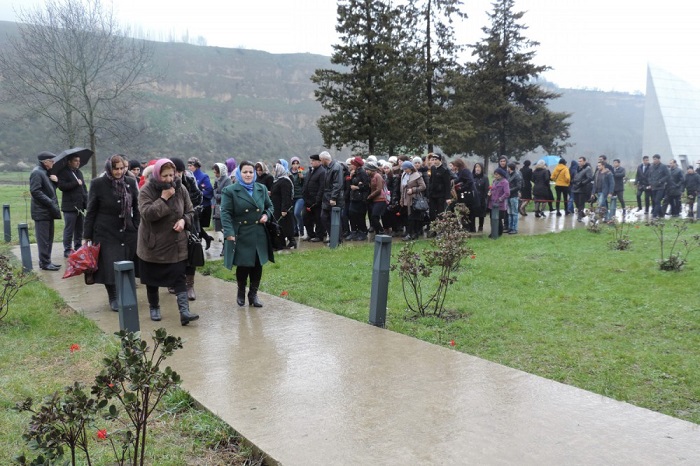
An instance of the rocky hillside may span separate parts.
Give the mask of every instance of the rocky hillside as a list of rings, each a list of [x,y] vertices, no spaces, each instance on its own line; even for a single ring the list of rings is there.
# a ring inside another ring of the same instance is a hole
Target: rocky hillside
[[[138,158],[173,155],[182,157],[197,156],[209,163],[230,157],[271,160],[275,158],[309,154],[321,149],[322,141],[315,123],[323,110],[313,97],[314,86],[309,79],[316,68],[330,67],[329,57],[309,54],[291,54],[277,55],[259,51],[198,46],[178,43],[155,43],[155,63],[163,78],[150,89],[134,111],[136,123],[143,128],[143,133],[122,147],[104,140],[97,149],[102,155],[119,152]],[[636,161],[641,153],[644,96],[616,93],[559,89],[563,96],[551,106],[554,110],[572,112],[572,147],[568,154],[594,156],[600,153]],[[34,155],[43,150],[59,151],[64,149],[60,136],[55,135],[45,122],[24,115],[20,109],[4,104],[0,108],[0,170],[12,170],[25,163],[34,163]],[[15,23],[0,22],[0,48],[5,47],[7,34],[16,34]]]

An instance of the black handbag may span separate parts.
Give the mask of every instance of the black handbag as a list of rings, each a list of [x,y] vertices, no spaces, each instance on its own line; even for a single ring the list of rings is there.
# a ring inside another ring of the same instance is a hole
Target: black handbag
[[[421,212],[429,210],[429,206],[427,198],[421,194],[419,194],[414,197],[412,201],[412,210],[418,211]]]
[[[202,245],[199,236],[193,233],[188,232],[188,266],[192,267],[196,267],[203,266],[205,262],[204,253]]]
[[[273,217],[266,222],[265,225],[267,229],[272,247],[276,250],[284,249],[285,244],[285,240],[282,233],[282,230],[278,222]]]

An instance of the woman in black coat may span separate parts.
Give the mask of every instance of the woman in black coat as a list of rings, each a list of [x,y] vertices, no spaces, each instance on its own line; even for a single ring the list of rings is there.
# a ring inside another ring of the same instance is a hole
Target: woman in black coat
[[[103,176],[93,179],[90,186],[83,236],[85,242],[90,241],[100,245],[100,250],[97,271],[93,274],[94,282],[104,284],[107,291],[110,306],[113,311],[118,311],[113,262],[122,261],[132,261],[136,264],[137,233],[140,220],[138,205],[138,190],[136,182],[133,178],[124,176],[128,166],[126,161],[120,155],[114,155],[107,160]]]
[[[535,201],[535,217],[545,217],[545,214],[543,210],[545,203],[549,202],[553,198],[550,186],[550,173],[544,161],[540,160],[533,171],[532,177],[533,185],[533,197]]]
[[[294,189],[293,183],[287,174],[287,171],[281,163],[276,163],[274,170],[274,181],[270,192],[270,196],[274,210],[274,217],[280,226],[286,247],[294,249],[297,247],[294,231],[293,201]]]
[[[483,232],[484,219],[487,213],[487,207],[489,187],[489,180],[484,172],[483,165],[477,162],[474,165],[472,172],[477,196],[474,196],[477,198],[469,214],[471,226],[472,225],[476,226],[475,222],[478,218],[478,231]]]
[[[521,191],[521,198],[519,208],[519,213],[523,216],[527,216],[526,208],[529,203],[532,199],[532,175],[533,171],[530,167],[531,163],[528,159],[523,162],[523,166],[520,170],[521,175],[523,179],[523,185]]]
[[[270,174],[267,166],[264,162],[260,161],[255,164],[256,178],[256,182],[262,184],[267,188],[268,192],[271,191],[274,180],[273,176]]]

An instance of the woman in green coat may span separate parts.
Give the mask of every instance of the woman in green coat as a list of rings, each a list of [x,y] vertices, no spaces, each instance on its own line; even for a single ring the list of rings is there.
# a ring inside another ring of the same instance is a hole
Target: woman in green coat
[[[250,277],[250,287],[248,295],[249,304],[255,307],[263,307],[257,296],[257,292],[262,275],[262,266],[269,261],[274,262],[273,253],[265,224],[273,215],[273,208],[266,186],[256,182],[256,175],[253,163],[244,160],[234,172],[237,182],[224,188],[221,194],[221,219],[225,241],[224,263],[230,270],[235,264],[238,288],[237,301],[238,306],[245,306],[245,292],[248,280]]]

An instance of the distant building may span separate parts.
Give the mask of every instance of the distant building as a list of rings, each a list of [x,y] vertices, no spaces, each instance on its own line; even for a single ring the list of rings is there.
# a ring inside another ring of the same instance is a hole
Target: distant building
[[[650,65],[647,69],[647,84],[645,106],[642,150],[644,155],[661,154],[662,162],[666,163],[674,158],[684,170],[690,165],[695,166],[696,162],[700,161],[700,91],[681,79],[659,68]]]

